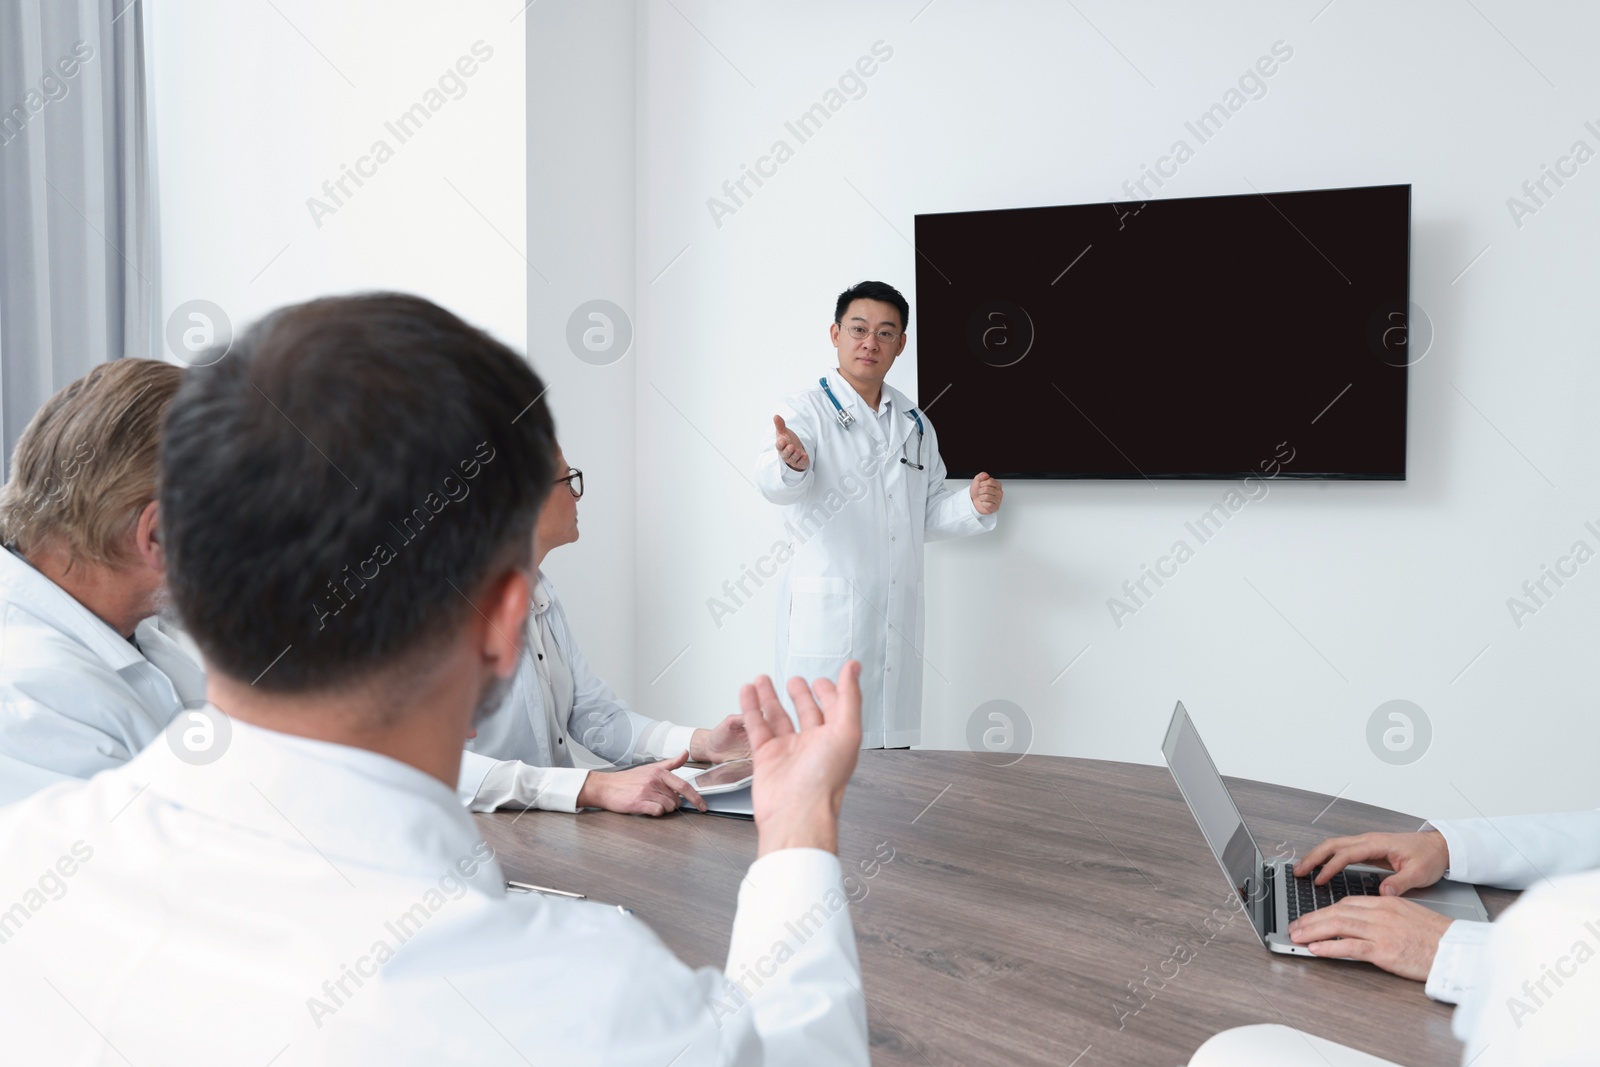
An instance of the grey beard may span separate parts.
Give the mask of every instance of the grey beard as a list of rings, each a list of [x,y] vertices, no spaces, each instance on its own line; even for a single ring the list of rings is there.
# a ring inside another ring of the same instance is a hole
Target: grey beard
[[[505,676],[494,675],[485,685],[472,715],[472,727],[475,729],[482,725],[503,703],[515,680],[515,674]]]

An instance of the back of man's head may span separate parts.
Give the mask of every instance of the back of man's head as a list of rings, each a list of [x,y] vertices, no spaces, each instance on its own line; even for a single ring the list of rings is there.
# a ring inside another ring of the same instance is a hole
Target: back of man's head
[[[129,532],[145,507],[155,498],[161,422],[183,376],[179,367],[155,360],[123,359],[104,364],[58,391],[41,407],[24,430],[13,453],[10,478],[0,491],[0,541],[28,554],[44,549],[60,551],[72,560],[115,567],[134,562]]]
[[[215,364],[190,370],[169,414],[162,449],[161,512],[173,601],[212,670],[281,694],[359,685],[396,665],[426,670],[429,649],[460,628],[482,583],[531,561],[533,526],[553,474],[553,428],[540,381],[523,358],[431,302],[407,295],[375,294],[318,300],[278,310],[256,324]]]

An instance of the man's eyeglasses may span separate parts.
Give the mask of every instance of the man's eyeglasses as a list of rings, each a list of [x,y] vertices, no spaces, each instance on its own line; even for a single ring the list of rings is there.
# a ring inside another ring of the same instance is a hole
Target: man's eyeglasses
[[[897,342],[902,335],[899,331],[885,329],[876,331],[876,337],[880,344],[891,345]],[[853,324],[845,328],[847,333],[853,338],[859,341],[866,339],[871,331],[859,324]]]
[[[583,472],[576,468],[568,468],[567,476],[556,479],[555,484],[566,484],[574,499],[581,499],[584,491],[583,482]]]

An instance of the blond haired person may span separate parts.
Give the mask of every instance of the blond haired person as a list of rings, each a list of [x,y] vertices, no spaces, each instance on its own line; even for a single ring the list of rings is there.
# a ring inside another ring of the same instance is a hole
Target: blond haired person
[[[163,630],[158,614],[165,603],[165,565],[159,533],[156,482],[161,423],[182,376],[179,368],[156,360],[125,359],[103,364],[51,397],[29,423],[15,448],[9,481],[0,490],[0,715],[0,806],[62,779],[83,778],[125,762],[161,733],[185,702],[203,699],[205,679],[176,630]]]

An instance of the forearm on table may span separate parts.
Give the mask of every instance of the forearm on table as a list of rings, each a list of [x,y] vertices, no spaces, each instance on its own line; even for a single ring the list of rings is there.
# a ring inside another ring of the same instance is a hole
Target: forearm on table
[[[514,760],[497,761],[487,772],[467,805],[473,812],[488,812],[504,808],[515,809],[536,808],[542,810],[572,812],[578,811],[578,800],[589,772],[583,769],[538,767]]]
[[[634,759],[665,759],[674,757],[683,752],[692,752],[698,730],[694,727],[685,726],[662,720],[652,722],[640,732],[633,750]]]

